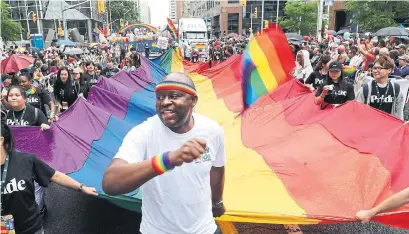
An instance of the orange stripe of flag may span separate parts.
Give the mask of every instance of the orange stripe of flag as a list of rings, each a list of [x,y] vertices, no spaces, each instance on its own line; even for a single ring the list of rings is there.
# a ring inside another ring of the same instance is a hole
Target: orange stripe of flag
[[[266,56],[267,60],[268,60],[269,66],[275,77],[278,85],[282,84],[283,83],[287,80],[287,75],[284,71],[281,65],[280,60],[275,47],[271,40],[269,38],[268,34],[263,34],[263,35],[255,37],[258,44]]]

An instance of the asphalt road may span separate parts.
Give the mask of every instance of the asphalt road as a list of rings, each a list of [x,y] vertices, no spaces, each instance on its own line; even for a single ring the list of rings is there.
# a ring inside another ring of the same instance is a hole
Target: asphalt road
[[[124,209],[119,208],[105,200],[87,196],[55,184],[51,184],[46,191],[46,203],[48,208],[48,212],[44,219],[45,234],[138,234],[141,215]],[[364,225],[356,223],[332,225],[316,225],[300,226],[302,233],[315,234],[409,234],[409,231],[387,227],[376,223],[372,223]],[[284,234],[293,233],[290,231],[286,231],[283,225],[267,225],[236,223],[235,225],[240,234]],[[295,234],[301,232],[293,232]]]

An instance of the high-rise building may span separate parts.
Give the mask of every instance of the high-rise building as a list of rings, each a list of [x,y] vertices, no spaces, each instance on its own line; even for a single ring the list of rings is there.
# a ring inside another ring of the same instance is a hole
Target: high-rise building
[[[149,7],[148,0],[144,0],[142,1],[141,1],[139,6],[140,20],[141,22],[146,24],[150,24],[151,22],[150,8]]]
[[[176,9],[176,0],[170,0],[169,3],[169,17],[173,22],[177,22]]]

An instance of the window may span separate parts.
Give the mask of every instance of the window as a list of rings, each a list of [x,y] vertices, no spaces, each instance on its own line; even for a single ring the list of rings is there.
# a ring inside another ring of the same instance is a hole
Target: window
[[[206,39],[206,33],[204,32],[187,32],[186,35],[186,39]]]
[[[228,33],[238,33],[239,19],[239,13],[231,13],[233,14],[228,14]]]

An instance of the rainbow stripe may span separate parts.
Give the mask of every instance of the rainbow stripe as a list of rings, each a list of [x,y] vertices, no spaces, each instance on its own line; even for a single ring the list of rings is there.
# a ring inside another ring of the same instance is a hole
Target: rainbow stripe
[[[345,76],[353,76],[357,70],[358,69],[354,66],[343,66],[343,72]]]
[[[196,90],[195,88],[187,84],[179,82],[173,81],[163,81],[156,86],[155,91],[156,92],[163,90],[176,90],[184,92],[195,96],[197,95]]]
[[[131,28],[142,27],[149,29],[155,34],[157,33],[157,28],[154,27],[154,26],[147,24],[129,24],[131,25],[127,25],[121,28],[117,31],[117,33],[121,33]]]
[[[290,46],[286,43],[282,43],[286,38],[284,34],[279,27],[272,25],[272,27],[265,30],[265,32],[251,40],[248,45],[243,57],[243,68],[242,72],[243,84],[243,100],[244,106],[249,106],[262,96],[270,92],[282,84],[291,79],[290,74],[291,70],[295,67],[295,62]]]
[[[167,18],[167,22],[168,22],[167,28],[170,32],[172,37],[174,38],[178,38],[179,36],[175,26],[174,25],[171,19],[169,18]]]
[[[204,44],[196,44],[196,46],[195,47],[200,50],[207,48],[206,47],[206,45]]]
[[[172,169],[170,166],[168,153],[163,153],[165,154],[159,154],[153,157],[152,160],[152,166],[156,173],[160,175],[166,172],[167,171]]]

